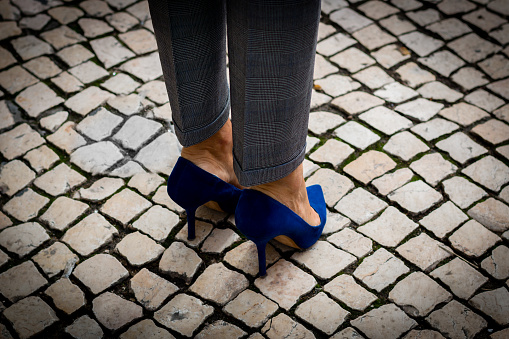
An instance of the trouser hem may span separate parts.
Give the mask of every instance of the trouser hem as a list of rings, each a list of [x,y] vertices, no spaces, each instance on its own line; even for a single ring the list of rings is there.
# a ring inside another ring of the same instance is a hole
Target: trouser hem
[[[304,160],[306,147],[304,147],[301,152],[293,159],[283,164],[271,167],[244,171],[237,160],[234,155],[234,170],[238,180],[242,186],[249,187],[276,181],[287,176],[295,170]]]

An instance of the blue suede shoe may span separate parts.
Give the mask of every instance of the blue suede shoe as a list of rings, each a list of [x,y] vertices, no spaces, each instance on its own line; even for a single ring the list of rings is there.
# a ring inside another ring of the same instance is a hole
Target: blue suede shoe
[[[216,176],[200,168],[185,158],[179,157],[168,179],[167,188],[168,194],[173,201],[186,210],[188,221],[188,239],[195,239],[195,212],[198,207],[210,201],[216,201],[225,212],[233,214],[235,212],[238,200],[242,191],[236,187],[222,180]]]
[[[319,226],[311,226],[288,207],[274,199],[258,191],[249,189],[243,190],[237,206],[235,216],[236,226],[245,236],[256,244],[257,248],[259,264],[259,276],[266,276],[266,263],[265,254],[266,244],[272,239],[279,236],[285,236],[291,239],[299,248],[304,249],[313,245],[321,235],[326,222],[327,210],[322,190],[319,184],[307,187],[308,198],[311,206],[319,215],[321,222]]]

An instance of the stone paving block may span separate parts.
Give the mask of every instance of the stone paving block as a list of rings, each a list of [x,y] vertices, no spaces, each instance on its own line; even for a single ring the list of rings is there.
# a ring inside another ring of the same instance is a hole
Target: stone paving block
[[[134,161],[127,161],[125,164],[110,171],[109,173],[111,176],[123,178],[129,178],[137,174],[142,173],[146,173],[144,169],[142,168],[140,164]]]
[[[496,0],[491,3],[489,3],[487,7],[492,10],[504,15],[509,15],[509,9],[507,5],[504,1]]]
[[[363,339],[364,337],[351,327],[348,327],[338,332],[334,335],[329,338],[334,339],[342,339],[346,338],[359,339]]]
[[[487,152],[486,148],[483,147],[475,142],[462,132],[457,132],[446,139],[439,141],[436,145],[438,148],[446,152],[455,160],[463,164],[469,160],[483,154]]]
[[[56,132],[48,136],[46,139],[56,146],[69,154],[74,150],[86,144],[86,140],[79,134],[75,130],[76,122],[68,121],[63,124]]]
[[[395,133],[400,130],[409,128],[413,125],[411,121],[389,109],[383,106],[379,106],[369,110],[366,112],[359,115],[359,118],[378,130],[382,132],[387,135],[391,135]]]
[[[496,279],[500,280],[505,279],[509,277],[509,248],[505,246],[501,245],[496,248],[492,251],[491,255],[484,259],[481,263],[481,267],[485,270],[492,276]]]
[[[65,106],[77,113],[84,116],[86,115],[106,101],[114,95],[102,90],[95,86],[91,86],[82,91],[68,99],[65,103]]]
[[[137,300],[142,306],[151,311],[157,310],[168,297],[179,290],[177,286],[153,273],[143,267],[130,281],[130,289],[134,294]]]
[[[494,319],[498,324],[503,325],[507,325],[509,322],[509,293],[505,287],[499,287],[501,288],[480,293],[476,295],[469,300],[469,304],[478,309],[482,312]]]
[[[153,101],[158,104],[168,103],[168,96],[165,83],[159,80],[154,80],[145,84],[137,89],[138,93],[143,96],[144,95],[149,99]]]
[[[464,213],[451,202],[448,201],[421,219],[419,223],[427,229],[434,233],[434,235],[442,239],[468,218]]]
[[[77,79],[73,76],[66,72],[62,72],[61,74],[56,77],[52,78],[51,81],[63,91],[67,93],[74,93],[83,89],[84,85]]]
[[[84,37],[67,26],[64,25],[49,31],[46,31],[40,34],[41,37],[49,43],[56,49],[58,50],[64,47],[78,43],[86,40]]]
[[[385,100],[389,102],[395,103],[399,103],[405,101],[414,97],[418,95],[416,91],[397,82],[393,82],[384,86],[380,89],[374,92],[374,95],[378,96]]]
[[[202,246],[201,245],[201,250],[205,253],[220,253],[237,241],[241,240],[240,236],[236,233],[230,229],[214,229],[210,235],[204,242]]]
[[[463,67],[459,71],[452,75],[451,79],[455,82],[460,85],[464,88],[468,90],[487,84],[489,82],[486,77],[485,74],[471,67]]]
[[[448,102],[453,103],[463,97],[463,94],[450,88],[442,83],[437,81],[426,83],[426,84],[420,87],[417,91],[425,98],[433,100],[444,100]]]
[[[101,86],[118,95],[125,95],[130,93],[140,86],[140,83],[134,80],[129,76],[123,73],[119,73],[114,76],[110,77],[108,80],[101,84]]]
[[[55,196],[62,194],[70,190],[86,181],[86,178],[77,172],[73,170],[66,164],[62,163],[50,171],[35,179],[34,183],[37,187],[49,194]]]
[[[345,7],[349,4],[346,1],[342,0],[324,0],[322,4],[321,5],[321,11],[327,14],[329,14],[334,11],[341,8]]]
[[[61,111],[54,113],[47,116],[41,119],[40,118],[39,124],[44,128],[52,132],[54,132],[68,119],[69,113],[65,111]]]
[[[353,81],[350,77],[334,74],[323,79],[315,81],[314,84],[320,86],[323,91],[327,94],[334,97],[345,94],[354,90],[358,89],[361,85],[357,82]]]
[[[108,14],[112,14],[112,11],[106,2],[102,1],[94,0],[87,0],[80,3],[80,7],[84,9],[90,16],[97,17],[103,17]]]
[[[425,211],[443,199],[442,195],[421,180],[416,181],[404,185],[388,195],[389,199],[396,202],[401,206],[411,212],[418,213]]]
[[[412,117],[421,121],[427,121],[436,115],[445,105],[428,100],[421,98],[417,99],[397,106],[395,110],[408,116]]]
[[[10,52],[3,48],[0,48],[0,69],[3,69],[15,63],[17,61],[16,60],[12,55]]]
[[[74,262],[75,263],[79,261],[78,256],[69,250],[65,245],[60,242],[55,242],[50,246],[42,250],[34,256],[33,255],[32,259],[43,271],[49,278],[51,278],[62,272],[66,267],[69,263]]]
[[[0,324],[0,335],[2,335],[2,338],[7,339],[13,339],[12,335],[11,334],[4,324]]]
[[[344,303],[351,308],[358,311],[363,311],[378,298],[373,294],[355,282],[354,278],[351,275],[343,274],[335,278],[324,286],[324,291],[330,294],[334,298]]]
[[[353,254],[359,258],[360,258],[368,254],[372,249],[372,242],[369,238],[365,237],[360,234],[349,228],[344,228],[344,229],[328,237],[327,240],[338,247]]]
[[[450,301],[452,299],[452,295],[425,274],[421,272],[412,273],[396,284],[389,294],[389,300],[399,305],[405,312],[414,317],[423,317],[430,313],[439,304]]]
[[[99,141],[111,135],[112,131],[123,121],[121,117],[111,113],[104,108],[100,108],[97,112],[93,112],[82,120],[76,127],[79,132],[96,141]]]
[[[148,31],[144,29],[140,29],[134,30],[119,35],[120,40],[121,40],[132,50],[137,54],[143,54],[157,50],[157,46],[155,38],[153,34]]]
[[[316,338],[315,337],[312,332],[308,330],[302,325],[283,313],[282,313],[271,319],[271,321],[266,323],[264,327],[261,330],[262,333],[270,339],[283,338],[288,337],[292,337],[306,339]]]
[[[370,53],[376,60],[380,65],[387,69],[388,69],[400,63],[405,60],[410,58],[410,53],[402,53],[401,48],[394,44],[392,44],[383,47],[375,52]]]
[[[372,89],[376,89],[390,83],[394,81],[387,73],[377,66],[372,66],[362,70],[351,76],[368,87]]]
[[[362,226],[357,228],[357,231],[371,238],[377,242],[385,246],[394,247],[398,245],[404,238],[418,227],[418,225],[409,219],[394,207],[390,206],[380,215],[380,217]]]
[[[13,326],[20,338],[25,339],[43,331],[43,330],[59,320],[55,313],[48,304],[44,302],[40,297],[32,296],[24,299],[11,306],[4,311],[3,314]]]
[[[229,251],[228,251],[224,257],[224,260],[229,264],[249,275],[253,277],[257,275],[258,271],[258,262],[253,258],[257,258],[257,250],[255,244],[249,241],[243,243]],[[278,260],[281,257],[271,244],[267,244],[266,249],[266,265],[268,266],[272,264]]]
[[[73,221],[81,215],[90,207],[86,204],[66,197],[58,197],[52,204],[41,217],[40,219],[48,224],[50,228],[62,231],[68,227]]]
[[[448,51],[439,51],[427,57],[423,58],[419,58],[418,61],[424,65],[434,70],[443,76],[448,77],[452,72],[465,65],[464,61]]]
[[[388,286],[395,282],[398,277],[410,271],[409,270],[402,261],[383,248],[380,248],[370,256],[366,257],[353,273],[354,276],[370,288],[380,292]]]
[[[484,254],[488,249],[492,247],[501,240],[496,234],[490,231],[474,220],[469,220],[449,237],[450,242],[453,247],[469,256],[478,257]]]
[[[133,93],[126,96],[118,96],[110,98],[107,103],[117,111],[125,115],[131,115],[139,113],[143,108],[143,100],[142,96],[138,94]]]
[[[490,338],[495,339],[503,339],[509,335],[509,329],[506,328],[506,329],[498,331],[492,334],[491,334]]]
[[[320,143],[320,139],[315,137],[309,136],[310,135],[306,136],[306,145],[305,152],[306,154],[310,152],[314,147]]]
[[[224,306],[223,311],[241,321],[248,326],[254,328],[260,328],[278,309],[278,305],[260,294],[249,290],[244,290],[234,299]]]
[[[315,184],[320,184],[324,192],[324,196],[327,206],[332,207],[349,191],[354,187],[354,185],[351,180],[344,176],[332,170],[322,168],[317,171],[306,181],[308,186]]]
[[[128,149],[134,150],[138,150],[145,142],[157,133],[157,131],[161,129],[162,125],[152,120],[137,116],[133,116],[127,120],[127,121],[117,133],[112,138],[117,141],[124,147]]]
[[[411,163],[410,168],[424,178],[430,185],[435,186],[444,178],[449,175],[453,173],[458,169],[455,165],[450,162],[446,160],[438,153],[434,153],[430,154],[427,154],[418,160]]]
[[[468,215],[489,229],[495,232],[503,232],[509,229],[509,207],[505,204],[493,198],[490,198],[478,204],[477,204],[468,211]]]
[[[342,28],[349,33],[352,33],[372,23],[373,21],[361,15],[349,8],[343,8],[339,10],[334,12],[330,16],[330,20],[337,24]]]
[[[167,193],[167,187],[166,185],[164,186],[160,186],[152,197],[152,201],[157,204],[160,204],[177,213],[183,213],[185,210],[174,202],[170,198]]]
[[[309,118],[309,125],[308,129],[312,132],[318,135],[326,132],[332,129],[345,122],[345,120],[340,115],[323,111],[318,112],[311,112]]]
[[[156,326],[154,322],[149,319],[145,319],[132,326],[125,332],[121,334],[119,338],[124,339],[149,338],[155,338],[174,339],[175,337],[166,330],[160,327]]]
[[[10,218],[0,211],[0,230],[12,225],[12,220],[11,222]]]
[[[366,184],[371,181],[375,178],[380,176],[394,168],[396,164],[392,159],[385,154],[381,152],[372,150],[365,153],[355,160],[344,167],[344,171],[354,177],[358,180]]]
[[[8,127],[10,127],[15,124],[15,121],[13,115],[7,105],[6,101],[2,100],[0,102],[0,129],[4,129]]]
[[[110,196],[117,191],[124,185],[124,181],[120,179],[116,178],[112,178],[104,177],[94,182],[90,187],[86,188],[80,188],[79,193],[80,198],[85,200],[94,201],[99,201],[104,199]]]
[[[8,93],[14,94],[38,82],[38,79],[32,75],[27,71],[23,68],[19,66],[14,66],[5,71],[0,73],[0,84]]]
[[[374,64],[375,60],[355,47],[352,47],[331,57],[330,60],[335,63],[346,69],[352,73],[356,72],[369,66]]]
[[[131,60],[123,64],[120,68],[124,71],[133,75],[141,80],[145,82],[156,79],[162,75],[162,71],[158,54],[155,51],[154,53],[141,57]]]
[[[399,36],[399,35],[407,33],[415,30],[415,26],[409,21],[401,18],[397,15],[393,15],[385,19],[379,21],[380,25],[382,26],[395,35]]]
[[[508,59],[501,55],[497,54],[490,58],[483,61],[477,64],[492,78],[495,79],[501,79],[507,77],[509,73]]]
[[[396,8],[391,6],[381,1],[370,1],[358,7],[358,9],[365,13],[370,19],[378,20],[385,17],[400,11]]]
[[[101,207],[101,211],[111,217],[119,221],[125,225],[132,219],[153,205],[149,201],[129,189],[124,189],[106,201],[106,203]]]
[[[60,23],[60,24],[65,25],[77,20],[79,18],[84,15],[84,12],[78,8],[66,6],[63,6],[54,8],[48,10],[48,14]]]
[[[214,307],[205,304],[200,300],[192,296],[185,294],[178,294],[158,311],[154,313],[154,320],[186,337],[191,337],[197,328],[209,317],[214,313]]]
[[[94,294],[98,294],[127,277],[129,276],[129,273],[116,258],[108,254],[97,254],[79,264],[72,273],[79,280]]]
[[[16,195],[4,205],[3,209],[12,216],[17,219],[21,221],[27,221],[37,216],[39,212],[49,201],[49,199],[33,191],[33,190],[29,188],[22,191]]]
[[[487,85],[487,88],[491,90],[501,96],[507,100],[509,97],[509,92],[507,89],[508,82],[507,79],[504,79]],[[496,101],[496,105],[491,106],[497,108],[502,104],[498,103],[500,102],[496,96],[488,95],[488,99],[490,103],[491,102]],[[498,100],[493,100],[493,99],[497,99]]]
[[[349,143],[357,148],[364,149],[370,145],[380,140],[379,136],[360,124],[354,121],[350,121],[334,130],[334,135]]]
[[[46,79],[54,76],[58,74],[62,71],[59,67],[46,56],[40,57],[29,61],[23,65],[26,68],[40,79]]]
[[[352,325],[360,330],[370,338],[374,339],[391,338],[395,338],[400,336],[417,325],[416,321],[406,315],[403,311],[393,304],[388,304],[372,310],[365,314],[351,321]]]
[[[498,144],[508,140],[509,138],[509,125],[506,124],[496,119],[492,119],[474,127],[471,131],[484,139],[492,144]]]
[[[333,65],[329,62],[322,56],[320,54],[316,54],[315,57],[314,73],[313,78],[316,79],[320,79],[330,74],[335,73],[339,70],[336,66]]]
[[[426,26],[426,30],[427,29],[440,35],[443,39],[448,40],[461,36],[472,31],[469,26],[464,23],[456,18],[447,18],[449,19],[442,20]]]
[[[29,260],[11,268],[1,274],[0,275],[0,293],[7,298],[13,303],[33,293],[49,282],[38,272],[38,271],[33,262]]]
[[[481,317],[467,307],[454,300],[453,300],[442,308],[431,313],[426,319],[431,326],[437,329],[442,333],[451,338],[472,338],[487,326],[487,322]]]
[[[481,38],[475,33],[472,33],[465,36],[459,38],[447,44],[448,47],[450,48],[466,61],[472,63],[477,62],[485,58],[489,55],[500,50],[500,47],[485,40]]]
[[[476,201],[477,201],[488,194],[481,188],[462,177],[455,177],[448,179],[443,182],[445,192],[453,202],[461,208],[466,208]]]
[[[194,337],[198,339],[211,338],[233,338],[237,339],[246,336],[244,335],[248,334],[238,327],[222,320],[215,321],[217,322],[209,324],[201,331]]]
[[[290,309],[299,299],[303,295],[311,291],[316,284],[316,280],[310,275],[306,273],[291,263],[283,259],[281,259],[267,270],[267,276],[262,278],[257,278],[255,281],[255,286],[267,297],[278,303],[278,305],[286,310]]]
[[[364,223],[370,220],[388,205],[384,202],[364,189],[359,187],[341,199],[334,207],[334,209],[350,218],[359,225]]]
[[[63,102],[64,100],[56,95],[55,92],[42,82],[39,82],[34,85],[27,88],[20,93],[18,95],[15,100],[17,104],[21,106],[25,110],[29,116],[33,117],[37,117],[43,112],[50,108],[55,106]]]
[[[158,175],[153,173],[137,173],[129,180],[128,185],[130,187],[135,188],[144,195],[148,195],[155,191],[157,187],[164,183],[164,179]]]
[[[509,168],[499,160],[489,155],[477,161],[466,168],[462,172],[485,187],[494,191],[498,192],[503,185],[509,181]]]
[[[320,42],[317,45],[317,52],[325,56],[330,56],[336,54],[336,53],[345,49],[357,43],[356,41],[345,34],[341,33],[337,33]]]
[[[69,74],[70,73],[83,83],[86,84],[96,81],[110,74],[104,69],[91,61],[88,61],[73,67],[68,70]]]
[[[99,36],[114,31],[113,28],[103,21],[95,19],[87,18],[81,18],[78,22],[86,37],[91,38]]]
[[[420,26],[425,26],[429,24],[433,23],[439,20],[440,18],[440,13],[437,11],[433,9],[423,9],[425,10],[414,11],[406,13],[406,15]]]
[[[506,45],[509,41],[507,35],[507,34],[509,30],[509,24],[504,24],[504,25],[490,32],[490,36],[497,40],[497,41],[503,45]]]
[[[0,169],[0,193],[4,194],[8,196],[12,196],[19,191],[29,184],[35,177],[35,173],[27,166],[23,162],[19,160],[13,160],[4,165]]]
[[[43,292],[50,297],[51,297],[56,307],[61,310],[68,314],[72,314],[79,309],[86,303],[84,294],[79,287],[75,285],[67,278],[61,278],[54,283]]]
[[[127,11],[141,21],[145,21],[149,19],[150,16],[148,4],[147,2],[142,2],[133,5],[127,8]]]
[[[140,150],[134,159],[135,160],[140,163],[151,172],[169,175],[178,158],[180,155],[180,151],[178,141],[175,135],[169,131],[161,135]],[[166,149],[163,155],[160,151],[161,149]]]
[[[410,169],[406,168],[402,168],[390,173],[384,175],[372,181],[372,184],[376,187],[380,194],[385,195],[402,186],[412,179],[414,174]]]
[[[482,8],[462,16],[462,19],[480,28],[485,31],[490,31],[504,23],[508,22],[497,15],[487,11],[485,8]]]
[[[139,23],[137,19],[131,15],[125,12],[116,12],[111,15],[108,15],[106,18],[107,22],[112,26],[118,31],[123,33]]]
[[[331,335],[345,320],[345,319],[349,314],[349,312],[341,308],[338,304],[328,297],[325,293],[321,292],[312,298],[299,305],[294,313],[300,318],[326,334]]]
[[[467,12],[471,11],[471,10],[476,8],[475,4],[469,1],[465,0],[445,0],[439,4],[438,7],[443,13],[450,15]]]
[[[186,246],[182,242],[175,241],[165,250],[159,263],[159,270],[164,273],[182,278],[189,284],[203,262],[196,252]]]
[[[472,105],[465,103],[459,103],[449,107],[441,110],[439,114],[447,119],[451,120],[463,126],[467,126],[477,121],[489,116],[489,114],[482,110]]]
[[[46,54],[50,54],[54,51],[51,45],[43,41],[32,35],[28,35],[10,41],[18,55],[24,60],[28,60],[33,58],[39,56]]]
[[[76,44],[65,48],[57,52],[56,55],[68,65],[71,67],[75,66],[87,60],[88,60],[94,56],[94,54],[80,44]]]
[[[209,265],[190,288],[190,290],[205,299],[214,302],[221,306],[234,298],[248,286],[248,281],[242,274],[229,270],[221,263]]]
[[[291,258],[292,259],[311,270],[315,275],[322,279],[328,279],[335,275],[356,261],[355,257],[348,253],[336,248],[326,241],[319,241],[304,251],[295,253]],[[330,261],[324,262],[322,258],[326,257],[330,259]]]
[[[509,186],[506,186],[499,194],[499,198],[500,198],[506,202],[509,203]],[[0,228],[2,227],[2,223],[0,220]],[[1,221],[1,216],[0,219]]]
[[[87,256],[105,244],[110,242],[113,238],[113,236],[118,235],[118,231],[101,215],[98,213],[93,213],[86,217],[77,224],[68,230],[62,238],[62,241],[66,243],[77,252],[83,256]]]
[[[373,50],[385,45],[396,42],[396,38],[380,29],[377,25],[373,24],[359,30],[355,32],[352,36],[356,39],[363,45],[370,50]]]
[[[397,252],[405,258],[426,272],[428,272],[436,267],[436,265],[445,259],[451,256],[453,252],[450,248],[428,236],[426,233],[422,233],[416,237],[412,238],[397,248]]]
[[[422,57],[426,56],[443,46],[444,42],[441,41],[419,32],[412,32],[399,36],[400,41],[406,45],[410,49],[418,55]]]
[[[180,221],[179,216],[172,212],[158,205],[152,207],[137,220],[133,223],[132,227],[142,232],[147,234],[157,241],[164,241],[168,236],[173,229]]]
[[[384,150],[393,155],[397,156],[406,161],[411,159],[418,154],[429,150],[429,148],[426,144],[421,141],[411,133],[407,131],[402,131],[392,136],[383,147],[383,151]]]
[[[207,222],[199,221],[201,220],[196,220],[195,229],[195,239],[191,240],[188,239],[188,224],[186,223],[182,229],[176,234],[175,239],[185,242],[188,245],[193,248],[199,247],[200,245],[211,232],[213,228],[213,225]]]
[[[385,102],[379,98],[364,92],[356,91],[339,97],[333,100],[331,104],[339,108],[344,110],[348,113],[353,115],[365,111],[369,109],[383,104]]]
[[[311,154],[309,158],[315,162],[330,163],[335,167],[339,165],[351,155],[355,151],[350,146],[344,143],[334,139],[329,139],[326,143]]]
[[[504,104],[504,101],[498,97],[482,89],[479,89],[465,96],[465,100],[469,103],[479,107],[487,111],[491,112]],[[487,86],[494,85],[491,84]]]
[[[134,266],[140,266],[155,261],[164,252],[164,247],[158,244],[149,237],[138,232],[134,232],[127,235],[119,242],[115,248],[121,255],[125,257],[130,264]]]
[[[11,259],[4,251],[0,250],[0,267],[1,267],[7,263]],[[0,310],[4,310],[2,309],[0,308]]]
[[[414,88],[422,84],[436,80],[436,77],[431,73],[419,67],[416,63],[412,62],[409,62],[400,67],[396,71],[401,77],[401,78],[405,83]]]
[[[21,258],[37,249],[43,243],[50,239],[45,229],[36,222],[30,222],[10,227],[4,230],[0,234],[0,245],[1,245],[10,252],[17,254]]]
[[[44,170],[48,169],[53,165],[60,159],[57,154],[45,145],[39,147],[28,152],[24,157],[30,164],[33,169],[38,173],[40,173]]]
[[[115,294],[109,292],[105,292],[93,300],[93,311],[95,316],[102,325],[111,330],[116,330],[133,321],[143,316],[143,311],[142,307]]]

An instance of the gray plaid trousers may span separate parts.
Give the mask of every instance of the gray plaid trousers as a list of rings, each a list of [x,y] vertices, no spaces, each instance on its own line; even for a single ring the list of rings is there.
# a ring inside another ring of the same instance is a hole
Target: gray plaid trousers
[[[230,107],[233,127],[233,149],[235,173],[243,186],[251,186],[274,181],[287,176],[301,164],[304,158],[313,78],[314,61],[320,11],[320,0],[148,0],[165,81],[170,101],[176,135],[183,146],[194,145],[208,138],[218,131],[228,119]],[[228,52],[230,89],[227,82],[226,57],[226,36],[228,41]]]

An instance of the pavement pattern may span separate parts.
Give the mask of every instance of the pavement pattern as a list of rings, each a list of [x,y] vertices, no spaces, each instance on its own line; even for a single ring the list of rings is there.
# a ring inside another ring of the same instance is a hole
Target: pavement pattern
[[[315,245],[301,253],[273,241],[267,248],[268,277],[257,278],[256,247],[235,229],[234,217],[202,207],[198,212],[197,239],[188,242],[185,212],[167,197],[165,181],[180,152],[170,121],[171,115],[146,1],[128,0],[47,1],[27,0],[0,0],[0,204],[0,338],[188,338],[509,338],[509,23],[509,0],[393,0],[389,1],[323,0],[305,167],[308,184],[322,184],[329,213],[325,232]]]

